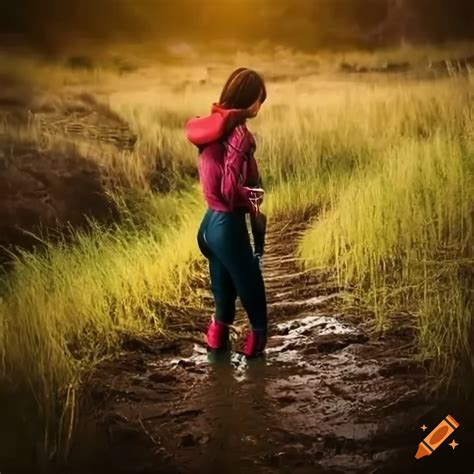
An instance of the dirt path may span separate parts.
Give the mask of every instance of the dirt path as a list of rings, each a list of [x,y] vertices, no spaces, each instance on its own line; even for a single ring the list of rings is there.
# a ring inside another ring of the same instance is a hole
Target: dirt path
[[[420,427],[424,424],[433,428],[445,415],[443,402],[426,401],[418,387],[427,380],[425,370],[411,360],[413,334],[401,329],[380,337],[372,332],[367,317],[338,312],[338,289],[328,283],[327,276],[301,273],[292,254],[303,227],[279,224],[270,228],[264,267],[272,334],[266,359],[248,364],[236,354],[229,363],[209,364],[200,333],[196,332],[196,343],[191,338],[175,343],[138,343],[119,360],[106,365],[94,379],[90,401],[94,408],[82,424],[67,472],[180,473],[371,473],[438,472],[444,462],[453,468],[453,454],[446,446],[435,460],[414,461],[417,443],[424,437]],[[198,331],[203,330],[212,311],[211,305],[199,319]],[[246,319],[241,318],[242,329]]]

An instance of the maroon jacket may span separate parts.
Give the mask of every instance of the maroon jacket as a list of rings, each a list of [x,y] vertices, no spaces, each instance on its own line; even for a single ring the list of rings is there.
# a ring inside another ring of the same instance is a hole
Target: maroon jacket
[[[214,103],[210,115],[203,117],[196,117],[189,120],[185,127],[188,140],[199,148],[199,176],[205,199],[210,209],[223,212],[231,212],[237,208],[244,208],[254,214],[254,210],[249,200],[249,193],[243,186],[259,186],[258,168],[254,156],[256,146],[254,138],[245,125],[245,122],[239,119],[242,115],[242,111],[235,109],[225,109]]]

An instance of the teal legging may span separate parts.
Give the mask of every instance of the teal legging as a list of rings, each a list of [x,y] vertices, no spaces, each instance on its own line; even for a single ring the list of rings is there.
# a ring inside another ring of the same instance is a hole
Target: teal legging
[[[245,218],[245,211],[238,209],[231,213],[219,212],[208,209],[204,216],[198,232],[198,242],[201,252],[209,261],[211,287],[216,307],[215,320],[227,324],[232,324],[235,317],[235,304],[237,295],[248,315],[252,330],[267,330],[267,310],[265,290],[262,274],[257,259],[254,255],[250,241]]]

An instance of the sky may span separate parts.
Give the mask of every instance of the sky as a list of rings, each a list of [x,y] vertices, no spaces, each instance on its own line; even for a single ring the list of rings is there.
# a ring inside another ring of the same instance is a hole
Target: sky
[[[401,40],[433,42],[474,37],[474,0],[171,0],[0,0],[0,45],[22,43],[43,51],[62,51],[79,44],[99,45],[105,42],[149,41],[170,38],[211,43],[214,39],[226,39],[249,42],[265,39],[292,46],[308,48],[350,46],[369,47],[395,43]]]

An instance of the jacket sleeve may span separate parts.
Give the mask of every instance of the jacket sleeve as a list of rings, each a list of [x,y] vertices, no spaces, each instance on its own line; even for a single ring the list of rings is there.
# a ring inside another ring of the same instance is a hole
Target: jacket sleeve
[[[223,172],[221,186],[221,193],[224,199],[233,210],[234,206],[239,197],[249,204],[248,199],[248,194],[243,186],[247,176],[247,169],[249,162],[249,158],[253,153],[255,146],[252,136],[245,126],[240,125],[235,128],[227,139],[223,162]]]

